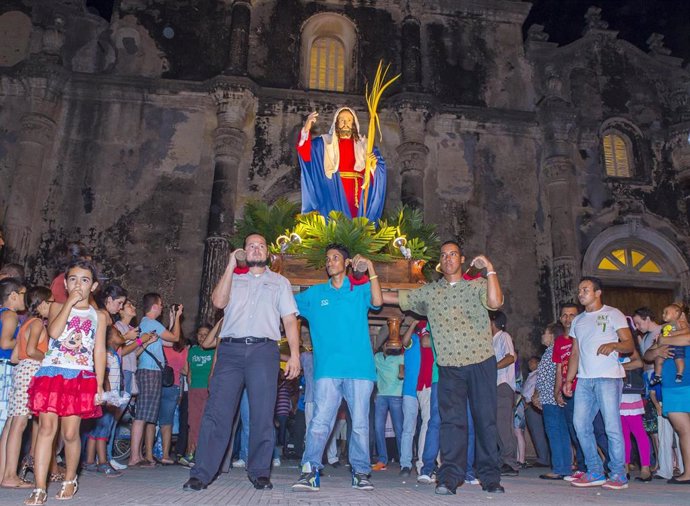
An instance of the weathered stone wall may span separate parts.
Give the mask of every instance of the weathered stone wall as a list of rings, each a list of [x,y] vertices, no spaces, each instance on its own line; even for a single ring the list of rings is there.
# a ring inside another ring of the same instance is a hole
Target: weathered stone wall
[[[206,237],[229,233],[248,199],[300,198],[299,170],[294,146],[300,127],[310,110],[321,112],[314,134],[327,132],[337,106],[353,106],[365,131],[369,125],[362,93],[381,59],[404,76],[387,93],[379,109],[383,139],[377,143],[388,164],[387,209],[402,201],[422,208],[427,220],[438,224],[442,237],[460,240],[469,258],[483,252],[493,260],[504,285],[509,326],[524,357],[535,351],[543,324],[553,319],[558,304],[574,297],[573,289],[590,242],[604,230],[633,218],[661,232],[688,257],[690,162],[687,72],[657,44],[649,56],[606,30],[603,21],[591,18],[587,35],[564,48],[548,43],[544,31],[532,30],[524,46],[521,29],[530,4],[505,0],[377,1],[367,2],[280,0],[199,2],[195,0],[121,0],[109,22],[85,10],[83,1],[65,0],[26,2],[7,0],[0,5],[0,220],[9,242],[9,258],[27,262],[35,281],[47,282],[52,274],[52,251],[62,240],[82,237],[102,263],[105,276],[122,281],[137,297],[152,288],[189,307],[187,331],[195,319],[200,289],[207,294],[214,280],[201,279]],[[344,94],[305,90],[301,30],[313,15],[326,12],[345,17],[355,30],[354,69]],[[626,126],[635,142],[635,177],[625,181],[605,177],[600,149],[602,125],[612,120]],[[206,242],[218,260],[225,250],[221,239]]]

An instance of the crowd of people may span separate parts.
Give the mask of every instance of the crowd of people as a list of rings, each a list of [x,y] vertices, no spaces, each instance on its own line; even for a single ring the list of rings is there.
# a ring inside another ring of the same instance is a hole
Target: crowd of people
[[[179,464],[191,468],[184,490],[205,490],[225,466],[244,468],[255,489],[271,489],[271,471],[286,456],[301,458],[300,474],[291,488],[294,492],[320,490],[323,465],[349,465],[353,489],[373,490],[372,474],[385,471],[395,459],[404,478],[415,474],[418,484],[435,484],[435,494],[452,495],[466,482],[491,493],[502,493],[501,476],[515,476],[529,466],[549,467],[540,479],[569,481],[574,487],[628,488],[633,463],[640,467],[635,479],[644,483],[660,477],[672,484],[690,484],[690,419],[690,376],[684,373],[690,336],[683,304],[669,303],[658,324],[650,308],[638,308],[630,318],[602,302],[604,289],[598,279],[586,276],[578,285],[577,302],[563,305],[558,321],[544,325],[541,356],[523,357],[527,375],[510,334],[499,277],[491,261],[481,254],[469,262],[480,274],[469,276],[460,246],[452,240],[441,245],[440,279],[414,290],[382,291],[373,262],[339,244],[330,244],[325,251],[328,281],[295,294],[289,280],[269,269],[266,238],[252,233],[244,240],[244,261],[233,252],[212,296],[213,305],[225,314],[214,326],[202,324],[190,340],[181,332],[182,304],[166,304],[159,292],[144,294],[139,308],[120,284],[100,286],[97,270],[83,246],[71,243],[51,287],[27,287],[22,266],[7,263],[0,271],[0,483],[1,487],[32,489],[25,505],[45,504],[48,482],[61,483],[56,498],[69,499],[77,493],[79,470],[117,479],[127,468]],[[407,313],[401,344],[384,336],[372,343],[368,315],[387,303]],[[125,412],[133,413],[130,456],[126,463],[112,458],[116,430]],[[526,462],[527,435],[536,452],[536,462]],[[175,445],[172,428],[179,427]],[[34,483],[25,479],[32,470]]]

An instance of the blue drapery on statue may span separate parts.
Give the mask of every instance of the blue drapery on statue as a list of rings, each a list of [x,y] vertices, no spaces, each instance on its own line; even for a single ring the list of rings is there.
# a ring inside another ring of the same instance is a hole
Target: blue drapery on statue
[[[340,175],[336,172],[331,179],[326,177],[324,167],[324,142],[321,136],[311,139],[311,162],[306,162],[298,156],[301,172],[302,204],[302,213],[317,211],[326,218],[331,210],[341,211],[347,218],[352,218],[350,210],[340,179]],[[383,211],[385,200],[386,178],[385,162],[378,149],[374,147],[374,152],[378,161],[369,190],[366,217],[373,222],[378,223]],[[363,197],[364,191],[360,189],[358,215],[359,217],[363,216]]]

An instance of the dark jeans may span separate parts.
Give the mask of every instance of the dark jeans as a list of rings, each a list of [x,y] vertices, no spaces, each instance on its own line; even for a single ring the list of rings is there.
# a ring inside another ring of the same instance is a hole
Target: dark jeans
[[[186,455],[189,429],[188,422],[188,392],[183,392],[181,398],[179,406],[179,430],[175,449],[176,455]]]
[[[530,405],[528,405],[525,410],[526,422],[537,456],[537,463],[547,466],[551,466],[550,453],[546,437],[543,418],[542,414]]]
[[[249,453],[246,473],[252,478],[269,477],[275,438],[273,419],[276,398],[279,363],[279,352],[277,343],[270,341],[265,343],[250,344],[226,342],[218,344],[217,359],[213,375],[210,380],[210,395],[203,414],[195,459],[196,463],[190,472],[190,476],[198,479],[205,484],[210,483],[216,475],[225,456],[242,392],[246,384],[250,408],[250,420]]]
[[[442,464],[438,474],[438,481],[454,488],[464,482],[467,465],[468,425],[466,405],[469,400],[472,417],[475,421],[475,463],[474,468],[477,478],[484,484],[500,484],[500,466],[496,420],[497,408],[496,359],[492,357],[480,363],[459,367],[439,366],[438,399],[441,422],[440,435],[440,444]]]
[[[574,410],[574,397],[564,397],[566,404],[565,408],[566,420],[572,443],[575,445],[576,453],[576,461],[578,471],[586,472],[585,458],[576,433],[573,422]],[[601,450],[604,456],[604,467],[608,468],[609,459],[608,442],[602,416],[598,411],[593,423],[594,427],[594,433],[597,445]]]

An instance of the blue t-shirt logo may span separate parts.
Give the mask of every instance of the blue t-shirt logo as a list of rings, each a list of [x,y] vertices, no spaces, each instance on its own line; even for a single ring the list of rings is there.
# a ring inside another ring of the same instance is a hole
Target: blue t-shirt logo
[[[321,307],[330,305],[329,304],[329,300],[327,299],[322,299],[320,303]]]

